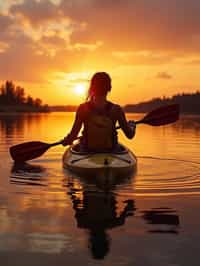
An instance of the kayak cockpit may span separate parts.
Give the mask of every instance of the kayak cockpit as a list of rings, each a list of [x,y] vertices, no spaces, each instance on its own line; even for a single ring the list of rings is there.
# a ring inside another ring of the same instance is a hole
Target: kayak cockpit
[[[131,175],[136,168],[137,160],[135,156],[129,149],[124,146],[120,144],[118,149],[114,150],[111,152],[90,152],[82,151],[79,143],[73,145],[67,149],[63,156],[63,166],[68,170],[79,176],[107,176],[107,175],[123,177]]]
[[[114,154],[124,154],[128,153],[128,149],[123,145],[122,144],[118,144],[116,148],[111,151],[105,151],[101,152],[95,151],[89,151],[89,152],[85,150],[84,151],[81,147],[81,144],[79,143],[75,143],[77,144],[72,145],[70,148],[71,153],[74,154],[78,155],[91,154],[98,154],[102,153],[107,154],[105,153]]]

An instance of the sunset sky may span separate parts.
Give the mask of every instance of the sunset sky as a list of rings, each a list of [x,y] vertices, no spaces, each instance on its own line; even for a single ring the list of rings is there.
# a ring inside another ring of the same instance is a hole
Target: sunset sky
[[[17,84],[25,87],[27,92],[34,97],[39,97],[47,104],[79,104],[84,98],[82,93],[93,73],[97,71],[105,71],[111,74],[113,89],[109,98],[121,104],[130,103],[135,103],[158,96],[168,96],[182,92],[193,92],[200,89],[200,0],[194,0],[66,0],[0,0],[0,82],[7,80],[12,80]]]

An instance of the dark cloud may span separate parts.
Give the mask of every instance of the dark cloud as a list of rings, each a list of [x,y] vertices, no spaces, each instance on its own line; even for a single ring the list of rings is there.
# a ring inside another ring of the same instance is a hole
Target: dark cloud
[[[87,57],[87,53],[82,51],[77,51],[69,50],[64,44],[64,40],[55,36],[53,37],[44,37],[39,40],[41,41],[35,41],[33,40],[22,32],[18,32],[16,35],[8,37],[9,43],[9,47],[2,53],[0,53],[0,80],[11,79],[16,80],[20,80],[28,82],[37,82],[46,81],[49,75],[54,73],[58,71],[64,72],[68,72],[73,71],[79,66],[84,63]],[[55,49],[55,54],[50,53]]]
[[[156,76],[156,78],[163,79],[167,79],[165,80],[172,79],[172,76],[166,72],[159,72]]]
[[[47,45],[57,48],[61,47],[62,48],[66,46],[66,41],[65,39],[60,37],[55,34],[52,36],[42,36],[40,40],[40,42],[44,44],[45,45]]]
[[[48,0],[43,0],[39,1],[33,0],[25,0],[23,3],[19,4],[12,5],[10,8],[10,12],[15,15],[20,15],[22,16],[33,25],[37,26],[42,23],[47,22],[51,20],[57,20],[63,17],[62,12],[62,10],[58,8],[58,6]]]
[[[195,60],[186,60],[188,61],[184,63],[187,65],[200,65],[200,61],[199,56],[198,57],[197,55]]]
[[[169,63],[174,61],[173,60],[179,55],[173,53],[169,53],[165,52],[161,53],[154,51],[155,52],[149,51],[138,51],[140,52],[134,51],[114,51],[112,54],[113,57],[115,61],[122,64],[131,65],[157,65]]]
[[[31,39],[21,34],[19,37],[19,35],[14,39],[5,53],[0,54],[0,79],[14,79],[18,80],[31,81],[31,82],[40,80],[42,77],[40,74],[45,67],[46,71],[48,67],[45,56],[40,56],[36,54],[38,48],[34,44]],[[46,63],[46,68],[45,66]]]
[[[87,5],[79,7],[78,1],[74,0],[74,5],[69,8],[67,1],[63,1],[61,6],[66,15],[71,16],[73,19],[88,22],[87,32],[74,32],[73,37],[72,35],[74,41],[85,41],[104,40],[109,47],[115,47],[116,50],[122,48],[128,50],[132,49],[141,50],[147,49],[154,50],[175,50],[179,49],[184,50],[188,50],[199,49],[200,40],[194,36],[199,36],[200,32],[200,18],[199,14],[200,8],[200,2],[193,0],[189,1],[181,0],[172,1],[154,0],[146,0],[124,1],[121,5],[121,1],[111,4],[107,8],[103,8],[105,1],[92,1],[90,8]]]
[[[86,68],[97,66],[113,66],[123,64],[137,65],[141,64],[150,65],[172,63],[175,58],[198,53],[200,44],[200,1],[194,0],[176,0],[172,1],[154,0],[87,0],[83,1],[77,0],[61,0],[60,4],[56,4],[49,0],[25,0],[21,3],[12,4],[7,15],[0,14],[0,42],[9,46],[6,50],[0,53],[0,73],[1,77],[23,78],[31,80],[42,79],[47,71],[64,71],[71,70],[77,66]],[[160,72],[156,77],[167,79],[172,78],[168,73]],[[25,22],[29,24],[29,28],[26,27]],[[32,29],[37,38],[32,35]],[[102,45],[95,45],[102,42]],[[117,56],[116,51],[120,51]],[[192,61],[198,63],[199,60]],[[146,55],[143,51],[147,51]]]
[[[4,15],[0,14],[0,34],[1,34],[8,31],[10,27],[13,23],[13,19],[11,17]]]
[[[153,0],[90,0],[81,1],[79,0],[61,0],[60,4],[54,4],[49,0],[43,0],[39,1],[33,0],[26,0],[21,4],[15,4],[9,10],[14,14],[19,14],[26,18],[32,25],[39,25],[53,19],[57,21],[62,18],[69,18],[78,24],[72,35],[70,40],[74,43],[94,43],[98,41],[103,41],[108,49],[141,50],[183,50],[185,51],[198,50],[200,43],[200,18],[199,14],[200,10],[200,2],[196,0],[177,0],[173,1]],[[80,26],[81,22],[86,24],[85,30]]]

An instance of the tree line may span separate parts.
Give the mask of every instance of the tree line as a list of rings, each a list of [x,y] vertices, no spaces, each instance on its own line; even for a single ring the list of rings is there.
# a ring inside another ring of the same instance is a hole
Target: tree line
[[[0,90],[0,106],[17,106],[19,107],[31,109],[36,111],[37,110],[46,110],[48,109],[48,105],[43,105],[42,100],[39,98],[35,98],[35,99],[29,95],[26,96],[25,90],[23,87],[19,86],[15,86],[15,84],[11,81],[6,81],[5,83],[1,85]]]
[[[198,91],[194,93],[185,93],[177,94],[171,97],[156,98],[152,99],[149,101],[142,102],[137,104],[129,104],[124,107],[125,112],[136,112],[141,113],[148,112],[158,107],[165,105],[177,103],[180,105],[180,109],[182,113],[189,113],[200,114],[200,92]]]

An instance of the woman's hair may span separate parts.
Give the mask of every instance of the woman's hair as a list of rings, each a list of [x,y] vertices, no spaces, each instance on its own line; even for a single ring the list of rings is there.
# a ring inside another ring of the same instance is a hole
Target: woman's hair
[[[98,72],[94,74],[90,82],[90,86],[88,92],[87,100],[91,100],[93,97],[98,96],[103,96],[107,94],[111,89],[111,79],[109,75],[105,72]]]

